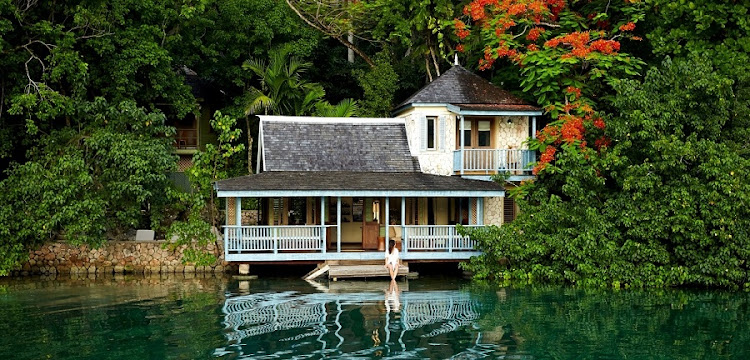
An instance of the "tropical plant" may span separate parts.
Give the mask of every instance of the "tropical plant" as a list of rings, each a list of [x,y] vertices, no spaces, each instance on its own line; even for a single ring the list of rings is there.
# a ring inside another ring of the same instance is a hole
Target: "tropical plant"
[[[210,265],[216,261],[216,254],[210,254],[204,250],[206,245],[216,242],[216,234],[211,230],[216,228],[218,212],[216,206],[213,184],[218,180],[229,178],[230,161],[234,155],[245,150],[244,144],[235,144],[240,138],[241,130],[236,128],[236,119],[217,111],[210,122],[211,126],[217,134],[217,144],[206,144],[205,149],[194,155],[193,159],[194,165],[187,170],[194,192],[190,194],[182,194],[182,202],[188,204],[186,219],[173,222],[167,232],[166,238],[169,240],[168,247],[174,249],[181,246],[185,246],[182,261],[194,263],[198,265]],[[219,247],[215,246],[214,250],[218,251]]]
[[[747,206],[750,201],[750,161],[740,149],[746,145],[735,141],[725,132],[750,116],[745,105],[749,100],[747,91],[735,91],[732,80],[718,73],[717,68],[708,59],[693,57],[689,59],[666,60],[661,67],[650,69],[644,81],[622,80],[615,83],[617,94],[611,101],[616,112],[608,123],[607,133],[612,139],[611,146],[602,150],[593,166],[585,166],[580,152],[566,151],[556,157],[557,166],[567,174],[558,189],[550,189],[544,177],[526,184],[517,198],[522,210],[520,217],[510,224],[472,233],[485,253],[467,265],[480,277],[575,283],[596,286],[668,286],[691,285],[733,288],[750,287],[750,243],[750,214]]]
[[[6,274],[27,257],[29,249],[38,244],[57,238],[63,238],[73,244],[85,244],[96,246],[130,229],[145,226],[158,228],[165,216],[165,209],[169,203],[165,189],[169,187],[167,172],[174,170],[176,159],[171,153],[171,138],[175,128],[165,126],[165,116],[157,112],[148,112],[129,101],[112,106],[100,97],[94,101],[82,105],[71,114],[80,128],[68,127],[39,135],[39,144],[30,150],[30,160],[12,165],[5,173],[6,177],[0,184],[6,191],[0,193],[0,201],[5,205],[0,208],[0,251],[4,259],[0,266],[0,275]]]

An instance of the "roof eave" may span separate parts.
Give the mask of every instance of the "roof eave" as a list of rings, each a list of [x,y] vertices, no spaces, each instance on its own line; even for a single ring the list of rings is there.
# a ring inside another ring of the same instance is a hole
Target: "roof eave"
[[[389,190],[385,191],[381,190],[361,190],[331,189],[329,190],[217,190],[216,197],[223,198],[239,197],[246,198],[285,197],[336,197],[340,196],[345,197],[505,197],[505,190]]]
[[[398,116],[397,114],[412,108],[423,107],[445,107],[448,111],[457,115],[472,116],[541,116],[544,112],[541,110],[463,110],[458,106],[448,103],[410,103],[401,106],[392,112],[392,116]]]

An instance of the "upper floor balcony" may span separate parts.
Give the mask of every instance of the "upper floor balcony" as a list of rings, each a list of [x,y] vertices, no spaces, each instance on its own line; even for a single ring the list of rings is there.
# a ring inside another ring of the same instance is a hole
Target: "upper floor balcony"
[[[460,149],[454,151],[453,165],[455,173],[463,175],[490,175],[498,173],[508,173],[512,175],[530,175],[532,168],[531,164],[537,161],[535,151],[518,149]]]

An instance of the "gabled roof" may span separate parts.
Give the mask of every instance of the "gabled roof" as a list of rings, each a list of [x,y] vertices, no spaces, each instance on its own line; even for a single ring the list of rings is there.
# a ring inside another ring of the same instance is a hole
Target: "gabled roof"
[[[502,89],[459,65],[455,65],[439,77],[421,89],[397,106],[399,109],[411,104],[425,103],[430,104],[450,104],[465,108],[479,105],[484,106],[484,110],[513,111],[540,111],[541,109]]]
[[[326,118],[269,116],[261,116],[260,136],[263,166],[263,171],[341,171],[364,172],[420,172],[419,162],[410,154],[404,121],[400,119]]]

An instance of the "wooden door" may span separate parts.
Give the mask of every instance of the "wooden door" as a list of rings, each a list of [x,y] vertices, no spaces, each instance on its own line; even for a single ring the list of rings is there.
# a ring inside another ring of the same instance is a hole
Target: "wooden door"
[[[362,245],[363,249],[378,249],[378,239],[380,227],[378,222],[364,222],[362,229]]]

